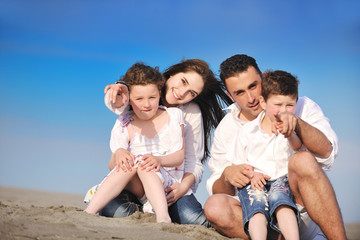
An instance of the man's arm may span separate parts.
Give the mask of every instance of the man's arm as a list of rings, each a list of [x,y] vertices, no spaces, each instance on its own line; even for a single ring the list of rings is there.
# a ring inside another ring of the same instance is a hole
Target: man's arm
[[[307,149],[318,157],[323,158],[328,158],[332,152],[333,148],[332,144],[331,143],[328,139],[321,131],[314,127],[309,124],[303,120],[301,118],[297,117],[297,122],[295,130],[296,133],[299,137]]]
[[[227,128],[221,129],[225,124],[220,126],[215,130],[213,143],[211,151],[211,158],[208,165],[210,170],[212,174],[207,183],[207,188],[210,195],[222,193],[230,195],[235,195],[235,187],[244,187],[249,183],[253,173],[253,167],[249,165],[245,164],[238,164],[242,161],[231,161],[235,159],[239,160],[244,152],[234,150],[241,147],[235,145],[239,132],[234,136],[233,132],[233,128]]]
[[[243,187],[250,183],[250,179],[252,178],[252,167],[249,165],[245,164],[241,164],[239,165],[234,165],[226,167],[218,180],[215,181],[212,188],[213,194],[223,193],[225,194],[232,195],[236,194],[235,193],[234,185],[236,187]]]

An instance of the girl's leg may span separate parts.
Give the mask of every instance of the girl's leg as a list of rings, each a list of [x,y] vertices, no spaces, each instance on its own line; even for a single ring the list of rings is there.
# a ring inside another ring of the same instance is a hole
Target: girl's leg
[[[145,192],[146,195],[156,214],[156,221],[158,222],[162,222],[171,223],[171,220],[168,211],[167,203],[165,194],[162,183],[160,179],[156,174],[156,173],[152,171],[148,172],[142,170],[138,168],[137,171],[139,177],[143,185]]]
[[[134,170],[130,172],[117,171],[115,170],[110,173],[106,178],[97,191],[90,202],[88,206],[84,211],[88,213],[95,214],[105,207],[111,200],[118,196],[128,183],[133,177],[136,173]]]
[[[288,206],[283,205],[278,207],[275,211],[275,212],[279,227],[285,239],[293,239],[298,240],[299,238],[299,232],[297,220],[296,216],[293,209],[292,208]]]
[[[250,237],[254,240],[261,239],[266,240],[267,238],[267,221],[265,216],[261,213],[257,213],[253,215],[253,217],[249,220],[249,224],[248,229]]]
[[[138,175],[136,174],[130,181],[125,188],[125,190],[127,190],[134,194],[138,199],[141,199],[144,195],[145,194],[143,186],[141,181]]]

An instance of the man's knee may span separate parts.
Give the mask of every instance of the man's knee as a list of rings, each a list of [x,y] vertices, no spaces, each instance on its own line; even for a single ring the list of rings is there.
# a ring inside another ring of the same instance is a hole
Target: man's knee
[[[211,222],[213,222],[212,220],[217,218],[218,213],[219,215],[219,210],[223,204],[223,198],[221,198],[218,194],[217,196],[216,194],[209,197],[204,206],[204,213],[207,219]]]
[[[215,194],[210,197],[206,202],[204,206],[204,212],[206,217],[210,223],[219,226],[225,226],[229,227],[233,224],[235,220],[235,216],[239,215],[242,216],[240,202],[227,195],[221,194]]]
[[[298,177],[302,178],[307,177],[315,178],[319,175],[319,171],[323,171],[322,170],[317,161],[315,157],[309,152],[303,151],[305,152],[299,152],[292,155],[289,161],[288,166],[288,171],[290,180],[293,177]]]

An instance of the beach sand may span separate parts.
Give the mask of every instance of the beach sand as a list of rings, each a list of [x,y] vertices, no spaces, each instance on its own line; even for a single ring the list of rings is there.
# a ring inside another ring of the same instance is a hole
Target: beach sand
[[[102,217],[95,215],[91,215],[83,212],[85,206],[82,195],[41,191],[16,188],[0,186],[0,239],[120,239],[149,240],[170,239],[179,240],[196,239],[200,240],[205,239],[228,239],[212,229],[208,229],[202,226],[192,225],[167,224],[163,223],[159,224],[155,222],[155,215],[147,213],[147,214],[137,212],[129,217],[119,219]]]
[[[24,189],[0,186],[0,239],[89,239],[128,239],[141,240],[145,239],[150,240],[168,239],[180,240],[195,239],[199,240],[212,239],[218,240],[229,239],[221,235],[213,229],[208,229],[202,226],[192,225],[166,224],[165,223],[159,224],[155,222],[155,215],[147,213],[147,214],[137,212],[129,217],[119,219],[102,217],[95,215],[90,215],[83,212],[85,206],[82,202],[84,196],[75,194],[61,193]],[[360,224],[347,224],[346,228],[349,240],[360,239]]]

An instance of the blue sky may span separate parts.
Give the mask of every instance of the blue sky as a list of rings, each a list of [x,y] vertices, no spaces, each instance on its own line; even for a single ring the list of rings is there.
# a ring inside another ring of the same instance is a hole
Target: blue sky
[[[68,192],[83,194],[90,187],[101,180],[108,171],[107,164],[110,157],[109,138],[116,116],[105,107],[103,101],[103,88],[118,79],[137,60],[163,70],[183,59],[200,58],[208,62],[217,74],[220,62],[235,54],[244,53],[256,58],[261,70],[282,69],[297,75],[300,80],[300,95],[305,95],[316,101],[322,108],[338,135],[340,144],[340,152],[333,168],[328,174],[333,184],[346,222],[360,222],[360,190],[357,181],[360,170],[360,113],[357,96],[360,89],[360,3],[356,1],[245,1],[241,0],[219,1],[129,1],[39,1],[1,0],[0,8],[0,185]],[[209,174],[206,169],[203,181],[196,195],[203,204],[207,198],[205,184]]]

